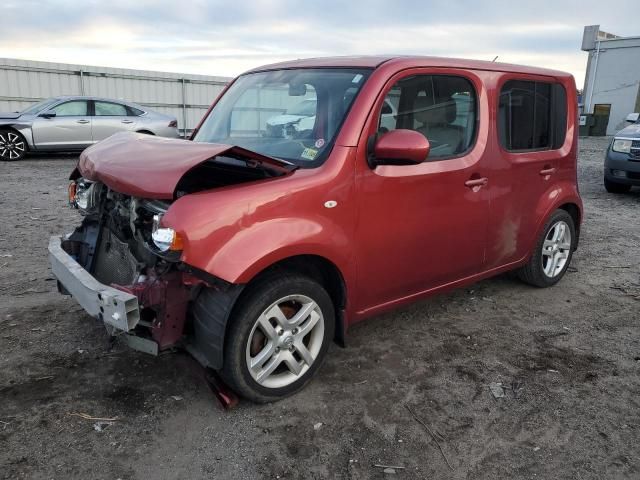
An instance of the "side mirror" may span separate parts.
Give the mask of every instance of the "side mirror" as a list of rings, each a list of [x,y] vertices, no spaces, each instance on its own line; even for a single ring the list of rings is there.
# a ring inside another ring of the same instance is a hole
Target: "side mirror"
[[[372,169],[379,165],[413,165],[423,163],[426,159],[430,150],[430,145],[428,140],[419,132],[413,130],[403,129],[396,129],[383,134],[375,139],[375,143],[369,157],[369,164]]]
[[[633,123],[637,123],[640,118],[640,113],[631,113],[625,118],[626,122]]]
[[[46,119],[52,118],[57,116],[56,112],[52,110],[48,110],[48,111],[43,112],[38,115],[39,117],[48,118]]]

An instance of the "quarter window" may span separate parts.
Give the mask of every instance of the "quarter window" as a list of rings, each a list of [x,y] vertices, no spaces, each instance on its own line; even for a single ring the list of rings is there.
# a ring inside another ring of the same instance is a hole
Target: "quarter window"
[[[69,101],[55,106],[52,110],[56,112],[56,116],[60,117],[65,116],[85,116],[88,114],[87,103],[86,101]]]
[[[94,101],[95,115],[98,116],[127,116],[127,111],[126,106],[119,104],[107,102]]]
[[[129,106],[128,109],[129,116],[140,116],[144,114],[145,112],[139,109],[132,107]]]
[[[560,84],[516,80],[512,80],[505,83],[500,93],[498,123],[499,140],[502,146],[509,151],[518,151],[556,149],[561,147],[565,140],[567,111],[565,90]]]
[[[387,94],[379,118],[379,133],[383,133],[396,129],[411,129],[423,134],[430,142],[431,148],[428,160],[442,159],[456,157],[468,151],[474,142],[476,131],[476,94],[471,82],[462,77],[438,75],[419,75],[405,78],[396,83]]]

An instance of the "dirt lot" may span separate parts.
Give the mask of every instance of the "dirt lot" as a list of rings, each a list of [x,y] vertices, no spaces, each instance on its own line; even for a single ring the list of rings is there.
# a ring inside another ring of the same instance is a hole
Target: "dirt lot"
[[[279,478],[391,478],[373,464],[401,465],[394,478],[462,479],[497,478],[593,479],[640,478],[640,204],[640,188],[621,196],[607,194],[601,185],[602,158],[607,139],[581,140],[580,183],[587,214],[579,250],[565,279],[553,289],[532,289],[504,275],[363,323],[351,331],[348,348],[332,347],[329,359],[314,382],[303,393],[276,404],[258,406],[245,402],[233,411],[222,411],[204,381],[199,366],[188,356],[179,352],[154,358],[110,343],[102,326],[82,312],[73,300],[58,295],[47,262],[46,245],[51,234],[70,231],[79,216],[66,207],[66,179],[76,157],[40,157],[0,167],[0,478],[192,479]],[[97,432],[93,422],[70,413],[118,419]],[[488,385],[503,382],[505,398],[494,398]],[[440,439],[438,445],[405,405]]]

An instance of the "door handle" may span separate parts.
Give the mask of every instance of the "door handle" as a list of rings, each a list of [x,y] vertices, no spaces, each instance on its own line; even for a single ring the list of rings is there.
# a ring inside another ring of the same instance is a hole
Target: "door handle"
[[[488,181],[488,178],[484,177],[480,178],[476,178],[470,179],[465,182],[465,186],[472,188],[477,187],[481,187],[487,185]]]
[[[542,176],[546,176],[551,175],[556,172],[556,168],[552,167],[547,167],[549,168],[544,168],[538,173]]]
[[[89,123],[89,120],[83,119],[79,119],[81,120],[77,120],[77,123],[81,124],[85,124]]]
[[[126,124],[130,124],[134,122],[131,120],[125,120],[127,119],[121,121],[121,122]]]

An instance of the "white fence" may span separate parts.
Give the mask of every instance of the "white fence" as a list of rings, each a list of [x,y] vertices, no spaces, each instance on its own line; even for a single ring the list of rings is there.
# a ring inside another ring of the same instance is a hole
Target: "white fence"
[[[0,58],[0,111],[19,111],[34,103],[49,97],[61,95],[92,95],[134,102],[160,112],[173,115],[177,118],[179,127],[182,132],[190,132],[197,124],[211,104],[230,79],[223,77],[100,67]]]

